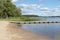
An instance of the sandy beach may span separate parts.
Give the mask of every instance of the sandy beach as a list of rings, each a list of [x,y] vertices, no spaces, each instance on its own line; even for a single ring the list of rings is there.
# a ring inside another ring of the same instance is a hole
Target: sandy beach
[[[50,39],[42,36],[39,36],[33,33],[29,32],[26,30],[21,29],[17,24],[11,23],[8,21],[0,21],[0,40],[48,40]]]

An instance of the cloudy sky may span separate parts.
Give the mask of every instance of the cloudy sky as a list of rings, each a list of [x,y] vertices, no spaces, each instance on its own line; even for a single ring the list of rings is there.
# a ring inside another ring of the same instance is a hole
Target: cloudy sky
[[[60,16],[60,0],[12,0],[12,1],[16,6],[21,8],[22,12],[22,14],[27,15],[25,14],[31,15],[32,14],[42,16]]]

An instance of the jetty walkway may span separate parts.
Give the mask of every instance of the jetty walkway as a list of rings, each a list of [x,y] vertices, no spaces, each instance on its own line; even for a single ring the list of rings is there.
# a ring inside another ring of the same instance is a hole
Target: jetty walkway
[[[12,21],[11,23],[22,24],[44,24],[55,23],[60,23],[60,22],[56,21],[55,22],[53,21],[44,21],[46,22],[42,21],[28,21],[24,22],[16,21],[17,22]]]

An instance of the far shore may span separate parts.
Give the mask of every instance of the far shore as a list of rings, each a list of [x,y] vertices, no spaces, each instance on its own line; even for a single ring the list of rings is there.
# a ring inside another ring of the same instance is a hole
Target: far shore
[[[22,29],[16,24],[15,23],[10,23],[9,21],[0,21],[0,27],[2,27],[2,29],[0,29],[0,34],[2,37],[0,37],[0,40],[51,40],[50,39],[42,36],[40,36],[26,30]],[[1,30],[3,30],[1,31]],[[4,31],[2,32],[2,31]],[[3,36],[3,35],[5,35]],[[4,26],[3,26],[4,25]],[[6,25],[6,26],[5,25]]]

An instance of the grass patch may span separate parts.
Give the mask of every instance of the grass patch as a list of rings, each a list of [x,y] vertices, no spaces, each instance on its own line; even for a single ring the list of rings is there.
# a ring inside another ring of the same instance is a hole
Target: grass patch
[[[8,18],[0,18],[0,20],[9,21],[35,21],[42,20],[40,18],[36,18],[24,17],[10,17]]]

